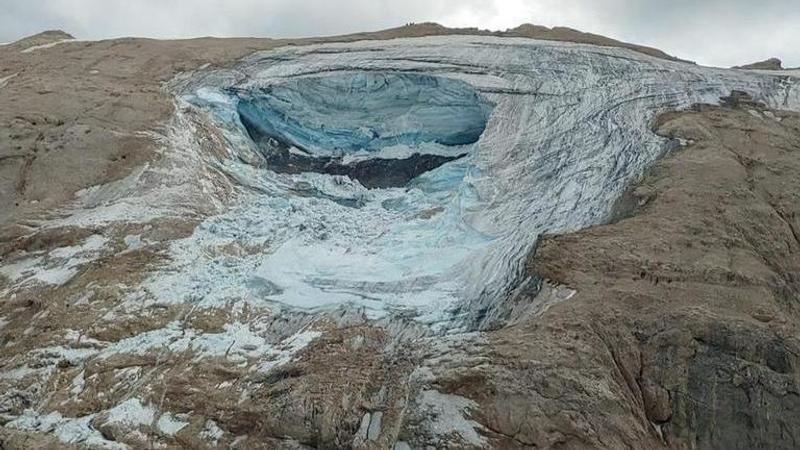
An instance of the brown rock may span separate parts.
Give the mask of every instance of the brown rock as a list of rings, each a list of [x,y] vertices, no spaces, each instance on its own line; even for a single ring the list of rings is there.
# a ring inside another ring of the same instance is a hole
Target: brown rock
[[[781,59],[775,58],[770,58],[766,60],[744,65],[732,67],[735,69],[745,69],[768,70],[783,70],[782,63]]]

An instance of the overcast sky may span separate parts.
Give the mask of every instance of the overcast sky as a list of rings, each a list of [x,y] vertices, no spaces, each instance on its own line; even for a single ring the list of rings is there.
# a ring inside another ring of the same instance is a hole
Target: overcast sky
[[[0,42],[6,42],[47,29],[62,29],[83,40],[125,36],[138,36],[163,38],[207,36],[249,36],[282,37],[316,36],[382,29],[410,22],[434,21],[450,26],[472,26],[491,29],[505,29],[527,22],[549,26],[567,26],[631,42],[653,46],[679,57],[708,65],[727,66],[751,62],[774,56],[783,59],[785,66],[800,66],[800,0],[82,0],[0,0]]]

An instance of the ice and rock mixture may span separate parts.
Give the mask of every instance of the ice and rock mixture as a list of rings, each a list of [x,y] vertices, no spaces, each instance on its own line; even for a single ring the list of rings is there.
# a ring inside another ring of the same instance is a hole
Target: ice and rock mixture
[[[625,187],[672,145],[649,131],[656,113],[697,103],[715,103],[733,90],[743,90],[774,107],[796,106],[799,97],[791,79],[670,62],[621,49],[518,39],[444,37],[288,48],[254,55],[231,70],[197,73],[173,86],[179,98],[207,113],[228,139],[231,160],[225,168],[250,187],[229,210],[202,223],[193,236],[172,248],[177,270],[152,276],[149,290],[166,301],[216,303],[232,296],[309,311],[356,307],[374,319],[401,314],[437,328],[471,327],[502,318],[502,304],[522,283],[522,262],[542,233],[561,233],[603,222]],[[202,257],[199,248],[237,243],[260,249],[234,261]],[[392,185],[399,172],[411,172],[406,183]],[[431,156],[454,157],[426,165]]]
[[[18,304],[9,314],[23,314],[32,303],[58,297],[64,309],[34,313],[24,326],[0,314],[0,331],[12,326],[22,337],[9,340],[0,368],[0,418],[8,429],[45,433],[65,442],[100,448],[122,448],[169,443],[235,446],[246,441],[253,416],[287,436],[299,436],[327,401],[348,412],[335,415],[357,434],[345,445],[410,448],[422,441],[445,448],[455,442],[470,448],[486,446],[481,426],[469,417],[474,401],[436,390],[437,367],[460,367],[483,342],[481,329],[501,325],[519,310],[513,297],[541,289],[540,281],[525,277],[524,263],[541,234],[570,232],[609,220],[615,200],[655,161],[676,144],[650,132],[656,114],[700,103],[715,103],[737,89],[776,109],[800,109],[797,79],[785,74],[724,70],[659,59],[625,49],[514,38],[447,36],[291,47],[258,53],[227,69],[202,69],[176,77],[165,89],[177,99],[175,117],[158,135],[159,158],[117,182],[80,191],[67,216],[36,224],[46,230],[83,229],[70,243],[26,252],[0,264],[0,295]],[[566,287],[544,285],[533,309],[572,298]],[[397,438],[399,428],[417,434]],[[477,355],[470,365],[484,364]]]

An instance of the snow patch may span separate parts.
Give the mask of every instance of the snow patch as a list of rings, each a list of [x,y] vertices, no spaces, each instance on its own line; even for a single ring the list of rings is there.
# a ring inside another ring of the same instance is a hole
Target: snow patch
[[[79,42],[78,40],[70,38],[71,39],[65,39],[59,40],[45,44],[29,47],[24,49],[19,53],[30,53],[38,50],[51,48],[64,43],[73,42]]]
[[[153,423],[155,412],[152,407],[143,405],[139,399],[134,397],[127,400],[119,404],[107,411],[106,423],[110,423],[119,424],[131,427],[140,426],[148,426]]]
[[[180,430],[189,425],[189,422],[183,421],[178,419],[174,417],[171,413],[167,412],[160,416],[157,422],[157,426],[159,430],[164,434],[169,436],[173,436],[179,432]]]
[[[20,416],[5,425],[11,428],[54,434],[61,442],[73,444],[82,444],[92,448],[115,449],[129,449],[127,445],[105,439],[101,433],[94,428],[94,420],[101,420],[107,424],[115,424],[134,430],[139,427],[148,427],[153,425],[156,415],[155,409],[151,406],[142,404],[140,399],[133,397],[108,410],[86,416],[74,418],[66,418],[56,411],[41,415],[32,410],[27,410]],[[171,413],[165,412],[159,416],[156,425],[160,432],[168,436],[173,436],[189,423],[175,418]]]
[[[203,430],[199,434],[201,438],[209,442],[214,446],[218,445],[219,440],[223,437],[225,432],[219,427],[215,421],[209,419],[205,423]]]
[[[36,368],[38,369],[31,368],[27,366],[24,366],[0,372],[0,379],[19,380],[26,379],[26,378],[39,373],[42,369]]]
[[[295,354],[304,348],[322,334],[317,331],[304,331],[296,334],[288,338],[281,343],[277,351],[271,356],[275,359],[262,364],[259,368],[260,371],[265,372],[290,362]]]
[[[479,423],[465,417],[470,409],[477,408],[477,404],[473,401],[463,397],[441,393],[435,390],[426,390],[421,393],[420,403],[430,416],[429,426],[432,432],[441,436],[456,434],[469,444],[477,446],[486,446],[486,439],[475,430],[483,428]]]
[[[113,450],[126,450],[130,448],[126,445],[105,439],[101,433],[95,429],[91,424],[97,414],[76,418],[63,418],[59,412],[54,412],[44,415],[38,415],[34,410],[26,410],[24,414],[9,422],[5,426],[20,430],[54,434],[62,442],[69,444],[83,444],[91,448],[99,448]]]
[[[144,355],[152,351],[166,351],[174,353],[192,352],[196,359],[211,357],[224,357],[236,363],[245,363],[250,360],[269,359],[259,365],[259,370],[266,371],[291,361],[294,354],[306,347],[309,343],[321,335],[319,331],[301,331],[287,338],[276,345],[272,345],[249,325],[238,322],[226,324],[222,333],[203,333],[197,330],[184,328],[180,322],[174,321],[163,328],[143,333],[111,344],[97,355],[103,359],[120,354]]]
[[[103,236],[94,234],[90,236],[80,245],[62,247],[54,249],[46,253],[22,259],[15,262],[3,265],[0,269],[0,273],[17,284],[5,292],[7,292],[29,283],[38,283],[48,285],[61,286],[73,278],[78,272],[80,267],[98,258],[109,240]]]
[[[133,250],[138,249],[142,247],[142,242],[141,235],[126,235],[124,238],[124,242],[126,245],[128,250]]]

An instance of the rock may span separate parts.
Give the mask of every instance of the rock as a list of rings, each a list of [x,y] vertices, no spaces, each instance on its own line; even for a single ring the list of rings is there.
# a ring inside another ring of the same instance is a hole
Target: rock
[[[366,160],[348,163],[344,163],[341,158],[334,157],[312,156],[305,156],[290,152],[287,148],[280,149],[269,149],[265,151],[265,160],[269,168],[278,173],[295,174],[309,172],[346,176],[361,183],[365,188],[384,188],[405,186],[411,180],[424,173],[435,169],[448,162],[457,160],[467,155],[446,156],[415,153],[406,158],[397,159],[371,158]]]
[[[775,58],[769,58],[769,59],[745,65],[732,67],[735,69],[768,70],[783,70],[782,63],[781,59]]]
[[[646,415],[652,422],[660,423],[668,421],[672,414],[669,395],[668,391],[662,387],[652,382],[645,382],[642,388],[642,393]]]

